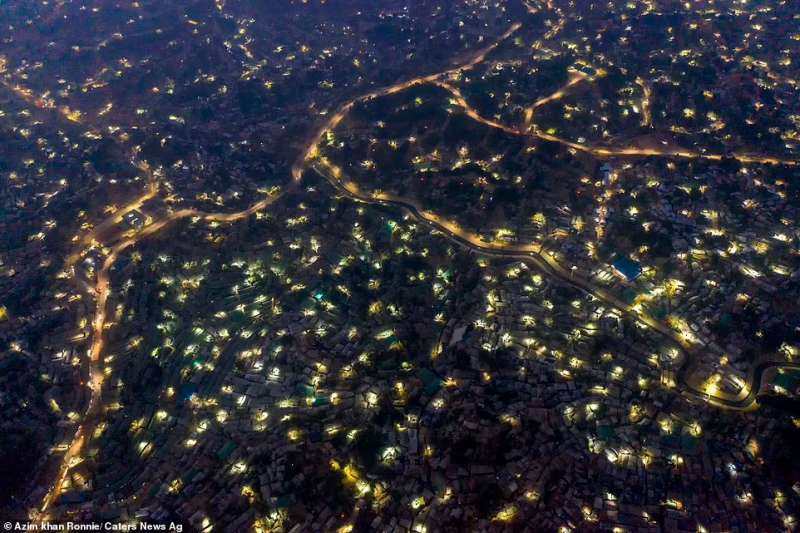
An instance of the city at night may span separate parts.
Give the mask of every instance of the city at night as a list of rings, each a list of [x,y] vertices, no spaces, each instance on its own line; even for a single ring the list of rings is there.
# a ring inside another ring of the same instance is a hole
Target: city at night
[[[0,0],[0,520],[4,531],[235,533],[370,532],[734,533],[799,531],[800,511],[800,2],[789,0]]]

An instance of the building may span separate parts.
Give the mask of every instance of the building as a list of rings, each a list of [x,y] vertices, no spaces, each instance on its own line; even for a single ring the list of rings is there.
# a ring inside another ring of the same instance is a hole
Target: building
[[[634,261],[627,257],[620,257],[613,262],[612,266],[615,272],[629,282],[635,281],[642,273],[642,269],[640,263],[636,261]]]

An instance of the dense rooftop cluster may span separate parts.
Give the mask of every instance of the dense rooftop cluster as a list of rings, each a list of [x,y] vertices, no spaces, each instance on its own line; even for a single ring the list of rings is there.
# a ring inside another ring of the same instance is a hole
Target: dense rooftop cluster
[[[795,529],[800,498],[800,468],[790,446],[798,438],[800,232],[797,8],[788,0],[633,1],[605,3],[552,0],[420,2],[194,0],[187,2],[11,2],[0,7],[4,29],[0,71],[0,446],[1,514],[30,519],[178,520],[198,531],[774,531]]]

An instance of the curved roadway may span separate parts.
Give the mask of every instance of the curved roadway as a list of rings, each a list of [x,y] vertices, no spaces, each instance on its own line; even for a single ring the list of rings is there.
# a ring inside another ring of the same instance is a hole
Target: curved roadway
[[[765,361],[752,368],[745,387],[747,393],[742,399],[708,394],[690,383],[686,377],[691,355],[697,352],[697,347],[688,343],[678,333],[659,321],[644,313],[635,311],[632,306],[623,302],[613,295],[584,278],[569,272],[538,244],[506,245],[499,243],[487,243],[480,240],[478,236],[462,229],[452,222],[443,220],[437,215],[423,209],[412,200],[385,193],[363,193],[353,181],[343,181],[341,169],[321,159],[312,167],[346,197],[358,202],[379,205],[400,207],[411,214],[416,220],[441,233],[452,242],[483,255],[524,261],[532,264],[540,270],[599,299],[678,345],[684,354],[684,361],[678,372],[678,380],[682,385],[682,392],[721,408],[742,411],[753,411],[758,406],[756,397],[764,371],[773,368],[787,368],[800,369],[800,363]]]
[[[474,54],[470,59],[450,69],[420,77],[373,91],[344,103],[312,138],[302,156],[292,168],[293,187],[299,185],[304,169],[314,161],[324,163],[313,167],[337,189],[353,200],[374,204],[399,206],[423,223],[439,231],[453,242],[482,254],[526,261],[547,273],[590,294],[634,318],[659,334],[676,342],[688,357],[692,351],[674,331],[643,313],[636,313],[631,307],[592,283],[567,271],[537,244],[510,246],[484,242],[450,222],[422,209],[412,201],[383,193],[367,195],[359,191],[357,184],[343,181],[341,170],[319,159],[319,146],[326,133],[332,131],[357,104],[371,99],[398,93],[422,84],[435,84],[451,92],[468,116],[481,123],[518,135],[527,135],[553,142],[600,157],[635,156],[657,156],[721,160],[723,156],[702,154],[680,150],[644,150],[636,148],[611,148],[586,146],[534,130],[530,133],[486,119],[470,106],[458,89],[442,80],[473,68],[485,60],[490,53],[522,27],[522,23],[515,23],[492,44]],[[58,475],[43,499],[41,507],[43,513],[58,497],[69,469],[79,458],[82,450],[102,414],[102,387],[104,379],[100,363],[104,345],[103,332],[106,326],[106,305],[110,292],[109,273],[121,252],[176,221],[185,218],[198,217],[208,221],[232,222],[248,217],[277,200],[282,194],[267,197],[242,211],[234,213],[206,213],[191,209],[179,210],[115,245],[98,272],[96,287],[96,312],[93,322],[93,336],[89,360],[90,401],[82,421],[62,459]],[[755,391],[751,385],[748,396],[737,400],[705,394],[684,381],[684,392],[718,406],[742,411],[756,408]],[[744,154],[732,154],[734,158],[750,163],[797,165],[799,162]],[[750,383],[760,382],[763,372],[772,367],[800,368],[797,364],[765,362],[751,370]],[[145,194],[115,214],[114,218],[139,207],[157,194],[157,184],[152,182]],[[0,83],[31,104],[33,97],[32,93],[3,79]],[[580,80],[572,80],[562,91],[536,102],[531,110],[531,118],[535,108],[563,96],[563,92]],[[80,244],[89,245],[104,226],[83,237]],[[68,257],[68,266],[73,264],[81,257],[80,253]],[[548,35],[557,33],[563,25],[563,18]]]

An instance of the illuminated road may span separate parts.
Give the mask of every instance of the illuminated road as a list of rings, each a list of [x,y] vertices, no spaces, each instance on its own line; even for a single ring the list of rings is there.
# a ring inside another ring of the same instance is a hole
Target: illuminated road
[[[449,92],[453,103],[458,106],[472,119],[489,127],[517,136],[532,136],[561,144],[597,157],[624,157],[663,156],[679,158],[720,160],[724,157],[679,150],[658,150],[634,148],[597,148],[567,141],[556,136],[541,132],[534,126],[532,133],[485,118],[469,104],[459,89],[441,78],[449,73],[474,66],[485,59],[488,53],[520,28],[515,24],[496,42],[478,55],[464,66],[381,89],[345,103],[321,129],[293,169],[294,180],[299,180],[306,165],[312,159],[317,159],[316,169],[335,187],[353,200],[384,205],[393,204],[405,209],[421,222],[441,232],[452,241],[482,254],[525,260],[534,264],[540,269],[588,293],[633,318],[664,337],[676,343],[684,351],[686,363],[695,349],[685,338],[668,326],[625,303],[589,281],[566,270],[537,244],[508,245],[501,242],[485,242],[478,235],[462,228],[455,222],[442,219],[437,214],[424,209],[412,200],[395,196],[385,192],[369,194],[361,191],[357,183],[344,177],[342,170],[326,159],[319,157],[319,144],[326,134],[336,128],[357,103],[385,95],[393,94],[424,83],[431,83]],[[751,377],[748,397],[739,400],[720,396],[712,396],[684,381],[685,390],[691,394],[719,407],[746,411],[755,407],[755,379],[760,379],[760,373]],[[591,77],[576,75],[560,90],[535,102],[527,112],[531,119],[536,108],[563,97],[572,86]],[[733,153],[732,157],[742,162],[751,163],[797,165],[798,161]],[[646,117],[649,117],[649,88],[644,92],[648,100]],[[687,365],[683,365],[681,377]],[[781,366],[776,362],[770,366]]]
[[[581,73],[576,73],[562,88],[550,95],[539,99],[526,109],[524,123],[527,131],[533,127],[533,120],[536,109],[552,102],[559,100],[568,94],[569,89],[581,82],[592,79],[588,75]]]
[[[357,104],[372,99],[399,93],[424,84],[432,84],[447,90],[453,97],[453,101],[472,119],[491,128],[498,129],[512,135],[531,137],[559,144],[568,148],[600,158],[631,157],[665,157],[679,159],[697,159],[715,161],[723,161],[726,157],[747,164],[798,166],[800,161],[764,155],[743,153],[732,153],[725,156],[718,154],[707,154],[680,148],[661,149],[632,147],[608,147],[585,145],[540,131],[533,121],[535,110],[545,104],[562,99],[573,86],[592,77],[584,74],[577,74],[555,93],[537,100],[525,112],[526,129],[515,128],[484,117],[470,104],[457,87],[443,80],[473,68],[484,61],[489,54],[523,26],[519,23],[515,23],[493,43],[459,66],[440,72],[417,78],[376,90],[351,100],[342,105],[322,127],[313,138],[305,152],[292,169],[293,178],[299,179],[305,164],[319,153],[319,147],[326,133],[333,131]],[[651,123],[650,104],[651,90],[642,80],[641,85],[644,91],[643,108],[644,122]],[[547,34],[553,36],[562,29],[565,22],[563,16]],[[534,12],[532,7],[528,5],[529,11]]]
[[[596,297],[681,346],[688,357],[694,349],[677,333],[662,323],[634,309],[589,281],[566,270],[536,243],[511,245],[500,242],[485,242],[476,234],[463,229],[455,222],[442,219],[439,215],[423,209],[413,201],[386,193],[369,194],[361,191],[356,183],[345,179],[342,170],[320,156],[320,146],[328,132],[333,132],[356,105],[377,98],[399,93],[423,84],[434,84],[448,91],[456,104],[473,120],[513,135],[526,136],[557,143],[597,157],[624,157],[657,156],[693,159],[700,158],[721,161],[724,156],[702,154],[679,149],[667,150],[643,149],[633,147],[619,148],[590,147],[541,132],[532,123],[535,109],[564,96],[564,91],[586,78],[579,76],[571,80],[564,89],[534,103],[529,109],[532,131],[525,131],[482,117],[469,103],[457,87],[446,81],[481,64],[490,53],[522,27],[521,23],[515,23],[494,42],[455,67],[372,91],[344,103],[313,136],[292,169],[292,188],[299,186],[305,168],[310,164],[338,190],[353,200],[373,204],[399,206],[412,214],[415,218],[459,245],[482,254],[528,262],[545,272]],[[151,223],[135,234],[111,245],[111,251],[98,271],[95,288],[96,308],[92,323],[93,335],[88,359],[90,399],[82,421],[62,458],[57,477],[42,501],[41,512],[45,513],[62,492],[70,467],[79,460],[84,447],[94,432],[97,422],[103,415],[102,391],[104,375],[101,363],[105,343],[103,333],[107,326],[107,303],[111,293],[109,274],[121,253],[179,220],[193,218],[209,222],[233,222],[244,219],[270,206],[288,190],[269,196],[244,210],[233,213],[207,213],[193,209],[181,209],[158,221]],[[119,221],[121,216],[139,208],[158,193],[158,187],[151,181],[148,191],[115,213],[109,220],[102,222],[80,240],[80,246],[92,246],[101,233]],[[754,386],[746,398],[735,400],[719,396],[711,396],[685,383],[684,392],[718,407],[747,411],[756,407]],[[729,156],[746,163],[797,165],[797,161],[747,154],[734,154]],[[2,84],[37,107],[53,109],[48,103],[38,101],[30,91],[3,80]],[[774,367],[795,367],[785,363],[765,363],[753,370],[750,383],[755,384],[765,370]],[[66,108],[56,108],[61,115],[72,122],[80,122],[80,115]],[[544,37],[554,36],[565,26],[563,16]],[[68,263],[75,264],[86,249],[68,257]]]
[[[800,369],[800,363],[774,362],[764,362],[753,368],[743,390],[747,391],[744,397],[738,398],[720,394],[712,395],[689,383],[684,376],[692,354],[697,353],[699,347],[690,343],[676,331],[645,313],[624,302],[581,276],[565,269],[552,255],[537,244],[508,244],[501,242],[485,242],[476,234],[463,229],[455,222],[446,220],[418,205],[415,201],[383,192],[370,194],[362,191],[356,183],[345,178],[340,168],[332,164],[324,158],[319,158],[312,167],[346,197],[361,203],[397,206],[409,212],[415,219],[442,234],[452,242],[480,254],[528,262],[547,274],[573,286],[615,308],[665,338],[677,344],[684,353],[684,363],[678,374],[683,389],[681,393],[719,408],[748,412],[758,408],[756,397],[763,372],[771,368],[791,368]]]
[[[147,188],[144,193],[113,213],[105,220],[99,223],[82,237],[78,243],[78,250],[67,258],[66,267],[74,266],[102,233],[114,227],[127,214],[135,210],[141,209],[144,204],[158,195],[159,186],[148,164],[136,158],[136,153],[132,150],[128,155],[131,164],[139,169],[147,178]],[[55,111],[63,119],[74,124],[81,124],[82,120],[79,113],[64,106],[57,107],[50,101],[37,98],[31,90],[20,85],[12,83],[9,78],[0,78],[0,85],[29,105],[41,110]],[[0,67],[0,74],[4,69]]]
[[[178,220],[195,217],[208,222],[234,222],[247,218],[271,205],[290,189],[283,192],[269,196],[242,211],[231,213],[207,213],[192,209],[181,209],[162,219],[147,226],[134,235],[114,245],[98,272],[95,287],[96,309],[93,321],[92,343],[89,352],[89,387],[91,391],[90,399],[82,421],[62,458],[57,477],[45,495],[40,506],[40,511],[43,515],[61,493],[70,468],[80,460],[81,452],[102,414],[102,390],[104,375],[100,364],[105,342],[103,333],[106,327],[106,306],[111,292],[109,278],[109,273],[121,253],[147,237],[155,234]],[[466,61],[445,71],[410,80],[370,92],[342,105],[314,136],[301,157],[292,169],[292,189],[299,186],[305,165],[317,156],[320,144],[326,133],[333,130],[357,103],[401,92],[415,86],[433,82],[444,76],[453,75],[473,68],[481,62],[502,42],[519,30],[522,24],[516,23],[511,26],[497,41],[476,53]],[[82,245],[92,245],[100,232],[118,222],[123,214],[139,208],[157,194],[157,185],[153,181],[147,192],[124,207],[98,226],[81,240]],[[82,250],[68,257],[68,264],[75,264],[86,251]],[[15,92],[19,91],[26,96],[26,101],[32,98],[31,93],[14,86]]]
[[[45,496],[40,507],[41,512],[45,513],[51,503],[57,499],[64,487],[65,480],[71,466],[78,461],[84,446],[94,431],[97,423],[102,415],[102,388],[104,381],[104,374],[101,365],[101,358],[105,343],[103,333],[106,327],[107,302],[111,292],[109,274],[121,253],[148,237],[157,234],[166,227],[182,219],[195,218],[208,222],[222,222],[231,223],[247,218],[271,205],[284,195],[284,191],[266,197],[242,211],[231,213],[208,213],[192,209],[181,209],[164,218],[145,227],[133,236],[116,244],[104,261],[98,272],[95,288],[96,310],[92,325],[93,329],[92,342],[89,352],[89,377],[90,399],[82,421],[61,461],[57,477]],[[299,182],[293,182],[291,187],[295,187]]]
[[[441,82],[431,82],[451,93],[453,103],[461,107],[465,114],[474,120],[489,127],[500,130],[515,136],[532,137],[551,142],[557,143],[577,151],[589,154],[600,159],[622,157],[665,157],[677,159],[698,159],[716,161],[723,161],[726,157],[737,160],[741,163],[775,165],[796,166],[800,165],[800,161],[756,154],[732,153],[726,156],[715,154],[705,154],[679,148],[663,149],[628,147],[621,148],[592,146],[570,141],[554,135],[543,132],[533,122],[529,131],[505,125],[484,117],[468,103],[459,90],[450,84]],[[572,80],[563,88],[552,95],[541,100],[545,102],[562,98],[565,90],[583,79],[579,78]],[[526,119],[528,112],[533,119],[533,113],[530,107],[526,114]]]
[[[102,233],[113,228],[122,221],[124,216],[133,211],[141,209],[145,203],[154,198],[158,195],[159,188],[158,182],[149,178],[146,192],[129,203],[115,211],[110,217],[98,224],[83,236],[79,242],[79,250],[68,257],[66,264],[68,267],[76,264],[86,252],[97,240]],[[142,163],[140,169],[150,171],[146,164]]]
[[[319,147],[326,134],[333,131],[357,104],[373,99],[403,92],[414,87],[434,83],[439,83],[442,78],[453,76],[472,69],[485,60],[487,56],[503,42],[513,35],[523,26],[519,23],[514,23],[498,39],[488,46],[474,54],[470,59],[452,68],[439,72],[416,78],[375,90],[355,98],[343,104],[320,129],[313,137],[307,148],[292,169],[293,179],[299,180],[306,165],[309,161],[316,157],[319,152]]]
[[[615,308],[678,345],[684,353],[684,364],[679,373],[684,385],[684,392],[718,407],[747,412],[757,407],[755,385],[766,368],[792,366],[781,362],[767,363],[752,372],[747,386],[748,396],[739,399],[718,395],[712,396],[688,383],[684,378],[690,356],[697,348],[676,331],[661,322],[625,303],[588,280],[567,270],[536,243],[511,245],[501,242],[485,242],[480,236],[461,227],[456,222],[443,219],[437,214],[423,208],[414,201],[384,192],[370,194],[362,191],[357,183],[345,177],[342,169],[320,155],[319,146],[326,134],[333,131],[359,102],[403,91],[425,83],[433,84],[449,92],[453,103],[459,107],[472,119],[489,127],[517,136],[531,136],[557,143],[599,157],[636,157],[659,156],[693,159],[723,160],[723,156],[704,154],[677,149],[667,150],[593,147],[571,142],[556,136],[541,132],[532,122],[532,132],[521,130],[484,117],[470,105],[459,89],[443,79],[450,74],[468,68],[472,68],[485,59],[489,52],[517,31],[521,25],[515,24],[497,41],[462,66],[377,90],[343,104],[317,134],[291,172],[295,180],[299,180],[307,163],[314,161],[316,170],[338,190],[355,201],[383,205],[396,205],[411,213],[417,220],[440,232],[453,242],[482,254],[527,261],[547,273],[578,288]],[[586,75],[576,75],[563,87],[551,95],[538,100],[528,109],[531,119],[536,108],[563,97],[570,88],[582,81],[593,79]],[[745,163],[797,165],[798,161],[745,154],[732,154],[731,157]],[[649,117],[649,88],[645,92]]]

